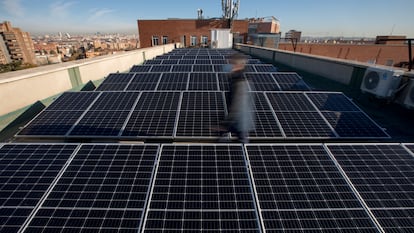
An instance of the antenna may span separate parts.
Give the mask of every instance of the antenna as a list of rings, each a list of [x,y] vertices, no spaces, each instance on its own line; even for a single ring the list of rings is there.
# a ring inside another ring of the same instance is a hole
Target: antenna
[[[233,0],[222,0],[222,6],[223,14],[223,18],[228,20],[229,22],[229,28],[231,28],[233,20],[238,17],[238,12],[240,4],[240,0],[235,0],[233,3]]]
[[[392,29],[390,35],[394,35],[393,34],[396,24],[393,24]]]

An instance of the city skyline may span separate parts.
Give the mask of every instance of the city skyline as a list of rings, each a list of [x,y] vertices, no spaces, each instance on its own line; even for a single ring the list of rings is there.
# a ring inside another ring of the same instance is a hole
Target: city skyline
[[[129,0],[119,2],[93,1],[57,1],[47,0],[43,1],[37,0],[33,1],[27,0],[0,0],[0,21],[11,21],[13,25],[34,34],[66,32],[71,33],[126,33],[137,34],[137,19],[197,18],[197,8],[203,9],[204,17],[208,18],[221,17],[221,1],[217,0],[212,1],[194,0],[162,1],[141,3]],[[282,34],[292,29],[303,31],[302,36],[312,36],[327,37],[332,36],[355,37],[374,37],[378,35],[405,35],[409,37],[414,37],[414,32],[410,23],[414,21],[414,17],[411,11],[414,7],[414,0],[396,0],[392,1],[378,0],[367,0],[363,1],[351,0],[341,2],[321,0],[310,1],[300,0],[294,2],[265,0],[252,1],[242,0],[240,6],[238,19],[273,16],[280,20]]]

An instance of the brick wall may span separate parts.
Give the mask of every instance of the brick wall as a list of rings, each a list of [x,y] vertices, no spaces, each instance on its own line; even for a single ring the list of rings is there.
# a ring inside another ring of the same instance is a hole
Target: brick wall
[[[298,43],[296,48],[296,52],[298,52],[310,54],[350,60],[364,62],[374,61],[378,64],[383,65],[387,65],[387,63],[392,61],[393,65],[402,62],[408,62],[408,45],[381,45],[377,44],[367,45],[360,45],[338,44],[306,44]],[[279,43],[279,49],[293,51],[293,47],[291,43]],[[414,55],[414,48],[413,53]]]

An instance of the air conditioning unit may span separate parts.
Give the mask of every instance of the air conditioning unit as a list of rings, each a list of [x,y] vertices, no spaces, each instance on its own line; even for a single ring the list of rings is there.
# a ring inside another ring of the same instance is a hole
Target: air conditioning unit
[[[403,103],[403,104],[406,108],[413,109],[414,109],[414,79],[411,79],[409,82],[409,83],[406,88],[407,88],[407,91],[404,92]]]
[[[383,68],[375,67],[369,67],[366,71],[362,82],[361,87],[362,92],[370,93],[374,95],[379,98],[391,98],[395,94],[395,90],[399,87],[401,81],[401,77],[405,72],[401,70],[395,70]]]

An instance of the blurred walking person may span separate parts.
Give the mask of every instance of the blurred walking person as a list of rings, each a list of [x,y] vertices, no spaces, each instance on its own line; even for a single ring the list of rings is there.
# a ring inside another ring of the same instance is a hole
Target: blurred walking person
[[[242,54],[236,53],[230,57],[230,84],[230,91],[227,103],[228,114],[222,123],[220,129],[220,141],[225,141],[229,138],[226,136],[229,132],[236,134],[240,142],[244,143],[248,143],[248,139],[249,131],[254,130],[254,102],[249,91],[248,84],[248,80],[243,76],[247,60]]]

